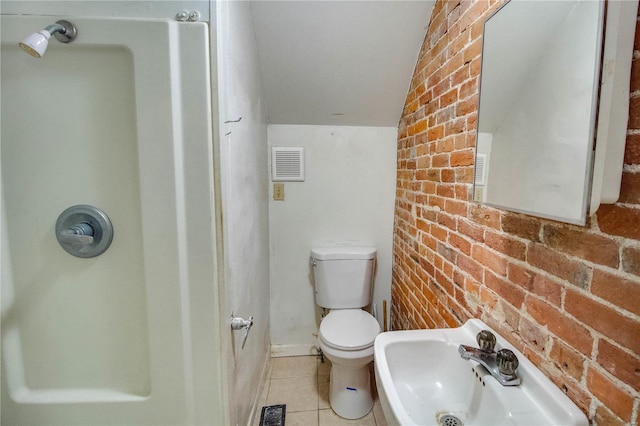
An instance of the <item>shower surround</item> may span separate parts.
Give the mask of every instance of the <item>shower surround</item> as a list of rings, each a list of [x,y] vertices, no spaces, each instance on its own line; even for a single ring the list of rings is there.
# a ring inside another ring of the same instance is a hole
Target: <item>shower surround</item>
[[[207,23],[180,23],[167,20],[67,17],[77,26],[79,37],[67,46],[52,40],[45,57],[36,60],[17,48],[23,36],[56,21],[60,17],[1,15],[2,116],[2,235],[2,424],[211,424],[223,422],[220,381],[217,301],[212,152],[212,112],[209,64],[209,33]],[[85,203],[104,210],[113,222],[114,240],[106,252],[89,260],[72,256],[59,246],[54,232],[57,218],[67,207]]]

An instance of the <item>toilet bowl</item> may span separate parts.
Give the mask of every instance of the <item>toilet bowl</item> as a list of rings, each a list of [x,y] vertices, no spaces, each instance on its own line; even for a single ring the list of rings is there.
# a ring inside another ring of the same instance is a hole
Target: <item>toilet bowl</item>
[[[375,338],[380,331],[379,325],[376,319],[365,311],[358,309],[332,310],[321,322],[319,336],[319,345],[324,354],[332,363],[329,398],[331,407],[339,416],[349,419],[356,419],[365,416],[371,409],[373,405],[373,397],[371,388],[369,367],[373,359],[373,346]]]
[[[371,409],[373,405],[369,366],[373,359],[373,347],[375,338],[380,331],[380,326],[373,316],[361,309],[371,303],[376,250],[372,247],[327,247],[311,249],[311,257],[316,297],[316,304],[330,311],[320,322],[318,337],[319,347],[332,364],[330,379],[330,391],[329,398],[331,407],[336,414],[347,419],[356,419],[365,416]]]

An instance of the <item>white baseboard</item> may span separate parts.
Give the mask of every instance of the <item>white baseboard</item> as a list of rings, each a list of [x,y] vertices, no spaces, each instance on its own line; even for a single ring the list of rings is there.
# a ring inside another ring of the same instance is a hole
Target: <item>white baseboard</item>
[[[317,344],[304,344],[282,345],[275,345],[271,344],[271,356],[274,357],[302,356],[313,355],[317,355],[319,349]]]

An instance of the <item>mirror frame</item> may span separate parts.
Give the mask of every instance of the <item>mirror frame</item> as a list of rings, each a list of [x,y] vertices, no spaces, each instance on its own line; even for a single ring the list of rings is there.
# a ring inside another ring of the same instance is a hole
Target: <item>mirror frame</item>
[[[590,139],[584,142],[589,144],[587,171],[584,184],[585,191],[581,208],[582,214],[577,220],[562,218],[500,205],[482,202],[478,194],[477,179],[474,179],[473,200],[498,208],[565,222],[584,225],[588,215],[594,214],[601,203],[615,203],[619,196],[626,140],[629,100],[629,85],[637,16],[638,0],[608,0],[604,19],[600,19],[601,25],[606,22],[604,29],[600,28],[599,42],[602,46],[600,68],[597,72],[600,77],[600,84],[595,83],[600,95],[593,100],[598,109],[597,118],[594,113],[590,125]],[[478,152],[478,142],[481,117],[480,104],[481,94],[478,101],[478,122],[476,130],[475,167],[474,176],[478,176],[479,167],[483,167],[482,154]],[[509,0],[485,20],[483,34],[483,55],[486,50],[484,33],[488,21],[514,0]],[[485,70],[483,65],[479,78],[479,90],[482,91],[482,75]]]

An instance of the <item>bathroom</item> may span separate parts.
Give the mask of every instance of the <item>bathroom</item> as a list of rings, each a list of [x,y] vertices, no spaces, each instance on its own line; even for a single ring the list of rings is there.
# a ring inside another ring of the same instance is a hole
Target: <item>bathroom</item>
[[[383,35],[367,34],[385,54],[399,46],[408,49],[410,62],[394,64],[401,74],[400,88],[377,94],[366,106],[395,105],[391,120],[381,120],[372,109],[355,118],[359,110],[327,109],[320,115],[283,122],[275,113],[284,109],[290,114],[322,106],[313,100],[324,91],[318,81],[308,80],[292,94],[313,105],[274,105],[271,90],[284,89],[266,80],[264,49],[276,49],[278,45],[264,45],[269,2],[173,2],[1,2],[2,14],[157,19],[173,19],[178,10],[200,11],[200,22],[209,22],[218,30],[205,40],[213,47],[209,63],[211,79],[200,88],[212,91],[212,98],[201,100],[213,117],[210,131],[200,130],[214,152],[183,152],[190,162],[212,155],[212,165],[202,164],[186,181],[197,187],[186,199],[211,199],[218,209],[186,210],[188,245],[200,230],[210,237],[195,241],[189,257],[200,259],[199,269],[188,273],[209,283],[178,295],[182,304],[175,314],[183,328],[190,324],[191,334],[173,330],[192,362],[182,364],[184,390],[175,392],[177,417],[183,413],[182,424],[246,424],[259,414],[259,391],[271,357],[308,355],[314,352],[320,310],[315,306],[309,272],[309,252],[313,245],[339,243],[375,245],[378,263],[373,301],[380,324],[385,299],[390,329],[460,326],[468,317],[479,317],[517,345],[597,424],[637,424],[639,407],[640,259],[640,134],[639,74],[633,61],[629,126],[619,202],[603,206],[584,226],[570,225],[470,203],[469,192],[473,182],[473,156],[482,23],[499,5],[483,1],[437,2],[412,14],[417,23],[406,28],[410,41],[387,44]],[[432,126],[438,112],[424,109],[435,79],[460,78],[452,63],[444,70],[434,70],[432,59],[444,51],[464,51],[466,75],[455,100],[467,114],[442,126]],[[271,146],[305,147],[305,182],[285,182],[284,201],[274,201],[270,162]],[[87,415],[98,423],[132,423],[123,417],[100,420],[86,408],[93,405],[102,416],[108,404],[62,404],[58,411],[77,410],[77,420],[60,417],[61,424],[86,423]],[[427,141],[442,140],[432,153],[451,155],[451,167],[433,174]],[[244,331],[230,331],[230,314],[254,320],[243,349]],[[47,423],[40,410],[45,404],[25,404],[33,422]],[[139,365],[154,370],[148,354],[139,350]],[[3,398],[2,424],[18,423],[10,415]],[[409,182],[415,175],[432,176],[418,187]],[[3,349],[5,344],[5,292],[3,283]],[[363,73],[377,66],[365,61],[357,71]],[[169,308],[148,306],[150,317]],[[452,37],[453,32],[469,37],[464,44]],[[274,3],[270,19],[286,16],[278,11]],[[147,324],[152,341],[154,328],[168,325]],[[151,394],[155,395],[157,383],[152,375]],[[143,390],[138,398],[148,400],[149,391]],[[55,56],[53,41],[47,59]],[[138,423],[154,424],[150,417]],[[51,104],[50,116],[59,114]],[[136,398],[123,402],[133,407]],[[326,34],[327,42],[340,43]]]

